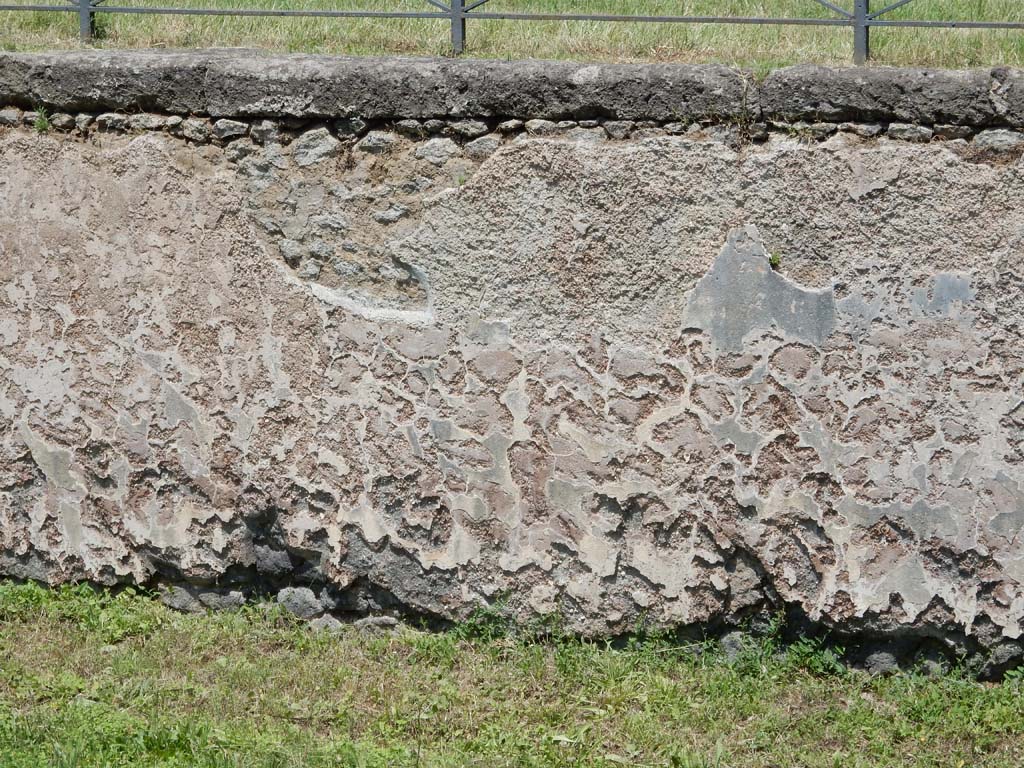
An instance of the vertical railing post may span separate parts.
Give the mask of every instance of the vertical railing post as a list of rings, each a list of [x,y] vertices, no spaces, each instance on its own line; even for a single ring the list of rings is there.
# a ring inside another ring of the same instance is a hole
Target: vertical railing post
[[[853,17],[854,39],[854,63],[859,66],[865,64],[870,56],[870,28],[867,23],[870,10],[870,0],[854,0]]]
[[[465,47],[466,25],[466,21],[464,13],[464,0],[449,0],[450,4],[451,20],[451,41],[452,51],[454,55],[459,55],[463,53]]]
[[[78,0],[78,12],[80,24],[80,36],[81,42],[86,43],[91,42],[95,30],[94,23],[94,15],[93,11],[92,0]]]

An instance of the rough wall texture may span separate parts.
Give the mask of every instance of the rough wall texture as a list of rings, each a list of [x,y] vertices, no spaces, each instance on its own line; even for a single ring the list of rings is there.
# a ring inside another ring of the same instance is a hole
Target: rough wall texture
[[[24,578],[160,584],[179,607],[229,605],[251,591],[276,590],[303,616],[394,610],[448,620],[500,598],[519,620],[555,613],[579,633],[616,635],[638,625],[724,627],[779,605],[842,633],[994,653],[993,667],[1016,662],[1024,619],[1024,344],[1024,169],[1019,146],[861,137],[865,130],[770,131],[757,142],[699,123],[676,137],[654,127],[610,125],[534,123],[532,134],[483,120],[370,128],[349,119],[346,136],[316,123],[193,124],[193,136],[159,115],[133,133],[130,116],[106,115],[68,135],[0,127],[0,131],[0,572]]]
[[[126,51],[89,51],[36,54],[0,53],[0,104],[73,111],[135,110],[228,117],[257,116],[397,118],[441,118],[457,116],[569,119],[608,118],[624,120],[856,120],[1024,127],[1024,72],[1003,68],[965,71],[846,68],[801,65],[774,71],[762,80],[751,71],[712,65],[642,65],[536,61],[509,62],[486,60],[261,55],[257,52],[228,49],[202,52]]]

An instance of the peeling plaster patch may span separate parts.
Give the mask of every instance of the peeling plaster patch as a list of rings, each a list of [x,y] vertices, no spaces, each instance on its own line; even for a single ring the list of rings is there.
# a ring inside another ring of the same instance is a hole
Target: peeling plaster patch
[[[12,318],[4,318],[0,320],[0,346],[11,346],[19,339],[18,322]]]
[[[163,382],[162,390],[165,406],[163,426],[169,428],[174,428],[179,424],[183,422],[190,426],[196,434],[200,434],[201,422],[198,410],[179,392],[167,382]]]
[[[718,351],[741,352],[749,334],[754,331],[780,331],[789,337],[820,346],[835,327],[835,303],[832,289],[815,290],[801,287],[776,272],[772,268],[756,227],[748,225],[731,231],[727,243],[708,272],[697,284],[690,296],[683,315],[683,326],[708,331]]]
[[[925,539],[935,536],[947,539],[955,539],[959,533],[962,523],[953,513],[953,508],[946,506],[932,506],[923,500],[919,500],[910,506],[897,502],[882,506],[861,504],[852,499],[844,499],[837,506],[838,511],[851,520],[865,527],[870,527],[881,520],[886,519],[903,525],[921,539]]]
[[[975,292],[972,287],[969,275],[956,273],[940,272],[933,277],[928,291],[920,290],[916,291],[914,297],[914,305],[927,314],[936,314],[949,317],[955,304],[965,305],[973,301],[975,297]]]
[[[1024,487],[1002,472],[998,472],[994,479],[988,482],[988,492],[991,497],[1000,497],[998,508],[1005,510],[997,514],[989,521],[989,529],[1011,541],[1015,540],[1024,529]]]
[[[10,378],[25,394],[28,400],[44,406],[63,401],[68,395],[75,380],[75,369],[71,362],[59,359],[48,359],[31,368],[16,366],[9,374]]]
[[[899,163],[883,162],[878,163],[876,167],[869,168],[861,155],[855,154],[849,156],[848,161],[852,177],[848,190],[851,199],[858,201],[875,193],[884,190],[899,177],[901,171]]]
[[[261,342],[261,356],[274,387],[272,395],[275,401],[287,401],[291,395],[291,377],[282,369],[282,346],[286,343],[282,339],[268,332],[263,335]]]
[[[20,424],[19,433],[31,452],[33,459],[49,482],[57,489],[69,491],[76,491],[83,487],[79,479],[71,470],[72,457],[70,451],[60,448],[52,448],[36,436],[26,424]]]
[[[67,551],[81,555],[83,544],[83,531],[80,504],[87,494],[87,489],[80,475],[72,469],[72,455],[69,450],[51,446],[36,436],[26,424],[21,423],[18,431],[31,453],[33,460],[43,473],[53,490],[53,501],[58,511]]]
[[[730,443],[739,451],[746,454],[753,454],[765,442],[765,437],[759,433],[745,430],[737,423],[736,419],[729,419],[719,423],[713,423],[708,427],[716,439],[723,443]]]
[[[882,312],[881,299],[867,300],[860,294],[852,294],[837,301],[836,305],[838,312],[846,322],[854,325],[860,334],[868,332],[874,320],[880,317]]]

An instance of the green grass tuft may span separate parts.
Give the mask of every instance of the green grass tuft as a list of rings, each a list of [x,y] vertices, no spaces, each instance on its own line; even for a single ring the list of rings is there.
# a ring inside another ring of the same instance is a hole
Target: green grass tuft
[[[639,634],[622,647],[569,637],[552,618],[532,628],[513,628],[501,604],[480,610],[468,621],[443,634],[404,629],[393,634],[315,633],[271,604],[248,606],[232,613],[176,615],[145,594],[129,590],[113,593],[80,585],[51,590],[32,584],[0,583],[0,764],[6,768],[243,768],[320,768],[344,766],[505,766],[560,767],[663,766],[757,768],[772,766],[937,766],[1008,767],[1024,764],[1024,678],[1013,674],[1004,685],[977,684],[961,669],[936,679],[913,674],[874,678],[842,667],[838,650],[815,638],[783,645],[781,620],[774,621],[763,635],[747,637],[735,658],[725,659],[714,642],[683,643],[668,635]]]
[[[33,583],[18,585],[7,582],[0,585],[0,620],[22,622],[45,620],[66,622],[101,639],[106,643],[116,643],[130,637],[145,637],[157,629],[167,614],[164,609],[131,587],[116,593],[95,589],[85,584],[64,586],[56,590],[49,590]]]
[[[33,123],[34,130],[38,133],[44,133],[50,130],[51,124],[48,113],[45,109],[40,107],[36,111],[36,116]]]

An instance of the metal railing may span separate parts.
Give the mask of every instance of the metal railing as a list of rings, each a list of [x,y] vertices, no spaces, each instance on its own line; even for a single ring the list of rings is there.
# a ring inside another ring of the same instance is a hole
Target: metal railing
[[[490,0],[423,0],[436,10],[408,11],[349,11],[333,10],[148,7],[108,5],[102,0],[69,0],[65,5],[28,4],[0,5],[0,11],[43,11],[78,12],[81,41],[90,42],[95,32],[95,15],[101,13],[259,17],[381,18],[390,19],[429,19],[442,20],[450,24],[451,50],[457,56],[465,51],[467,21],[473,20],[574,21],[708,24],[726,24],[847,27],[852,29],[854,63],[863,65],[870,57],[870,31],[877,27],[899,28],[904,27],[962,29],[985,29],[1024,30],[1024,22],[1000,21],[883,19],[885,15],[914,1],[893,0],[876,11],[870,10],[871,0],[852,0],[852,9],[848,10],[829,0],[812,0],[836,15],[818,18],[746,17],[576,13],[492,12],[483,9]]]

